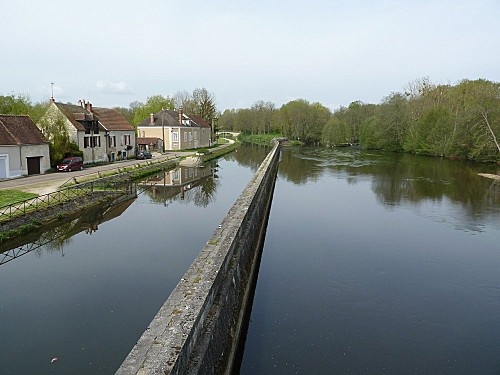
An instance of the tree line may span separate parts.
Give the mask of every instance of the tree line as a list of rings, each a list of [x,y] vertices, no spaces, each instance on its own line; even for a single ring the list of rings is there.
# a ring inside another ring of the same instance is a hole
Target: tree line
[[[211,93],[205,88],[197,88],[191,93],[184,91],[178,92],[172,96],[155,95],[148,97],[145,102],[138,101],[134,101],[127,107],[115,107],[113,108],[123,115],[129,122],[135,126],[149,117],[151,113],[155,113],[165,109],[170,109],[172,110],[182,108],[185,113],[197,115],[201,117],[210,124],[216,116],[216,106],[215,95]],[[49,101],[33,103],[28,95],[12,94],[10,95],[0,96],[0,114],[23,115],[29,115],[34,123],[39,123],[49,106]],[[95,103],[95,107],[100,107],[99,103]]]
[[[356,101],[332,111],[318,102],[311,103],[304,99],[293,100],[279,107],[268,101],[258,101],[250,108],[230,109],[218,114],[214,95],[204,88],[195,89],[192,93],[182,91],[170,96],[153,95],[144,102],[134,101],[127,108],[115,107],[130,123],[136,125],[162,109],[177,109],[182,107],[184,112],[198,115],[220,130],[230,130],[253,134],[274,133],[311,145],[320,145],[329,147],[359,144],[366,148],[463,159],[487,161],[500,161],[500,83],[482,79],[461,81],[456,84],[437,85],[432,83],[426,77],[409,83],[402,92],[394,92],[383,98],[379,104],[370,104]],[[32,103],[27,96],[0,96],[0,114],[27,114],[38,124],[49,103]]]
[[[483,79],[473,80],[464,80],[454,85],[434,85],[426,77],[409,83],[403,92],[391,93],[378,104],[369,104],[358,101],[352,102],[346,107],[341,107],[332,112],[319,103],[311,103],[303,99],[291,101],[277,109],[274,103],[261,101],[255,103],[251,108],[227,110],[219,116],[218,127],[248,133],[278,133],[291,139],[301,141],[307,144],[323,145],[328,147],[358,144],[366,148],[444,157],[486,161],[500,161],[500,84]]]

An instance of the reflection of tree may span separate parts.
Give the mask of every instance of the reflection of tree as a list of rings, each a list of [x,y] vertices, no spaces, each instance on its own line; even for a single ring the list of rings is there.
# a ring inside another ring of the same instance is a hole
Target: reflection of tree
[[[40,257],[44,251],[49,254],[57,252],[63,252],[65,245],[67,245],[71,242],[73,233],[74,235],[73,229],[78,219],[74,219],[44,232],[38,241],[47,242],[42,246],[34,251]]]
[[[82,212],[64,218],[64,222],[58,224],[54,223],[35,231],[6,243],[0,249],[1,253],[8,253],[2,260],[2,264],[28,253],[33,252],[39,257],[43,256],[44,251],[48,254],[61,251],[64,257],[64,248],[71,240],[72,236],[83,231],[88,234],[96,231],[99,224],[115,218],[121,215],[132,203],[135,199],[135,196],[126,196],[116,200],[109,200]]]
[[[310,181],[316,181],[318,177],[322,172],[321,162],[320,157],[314,154],[318,149],[301,147],[294,150],[285,149],[282,153],[279,168],[279,175],[289,181],[295,184],[304,184]]]
[[[248,167],[255,171],[260,165],[270,151],[272,147],[267,146],[251,144],[241,144],[236,151],[224,156],[226,160],[236,161],[239,164]]]
[[[500,205],[500,183],[496,183],[478,176],[479,168],[483,172],[488,171],[495,173],[495,166],[481,165],[471,163],[403,154],[367,151],[355,148],[301,148],[283,148],[279,173],[293,183],[300,184],[315,180],[321,174],[328,170],[341,173],[348,183],[355,183],[362,178],[370,178],[372,182],[372,190],[383,204],[393,205],[408,202],[416,204],[428,200],[438,201],[444,199],[460,204],[468,214],[474,217],[487,211],[487,208]]]
[[[214,200],[216,193],[217,186],[217,182],[214,178],[210,177],[202,181],[200,186],[196,187],[196,190],[194,198],[194,202],[196,206],[205,207]]]

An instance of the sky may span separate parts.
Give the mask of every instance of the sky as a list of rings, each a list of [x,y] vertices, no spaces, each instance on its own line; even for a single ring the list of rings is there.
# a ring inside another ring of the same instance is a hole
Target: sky
[[[229,0],[145,0],[141,1],[103,0],[67,1],[0,0],[0,16],[2,27],[0,35],[0,95],[28,95],[33,102],[48,101],[53,91],[56,101],[76,103],[83,98],[97,107],[128,107],[134,101],[144,102],[152,95],[171,96],[180,91],[192,92],[195,88],[205,88],[214,95],[218,110],[248,108],[260,100],[274,102],[278,108],[295,98],[318,102],[333,110],[357,100],[367,103],[378,103],[393,92],[402,92],[410,82],[426,77],[434,84],[455,84],[464,79],[484,79],[500,82],[500,0],[308,0],[257,0],[251,1]]]

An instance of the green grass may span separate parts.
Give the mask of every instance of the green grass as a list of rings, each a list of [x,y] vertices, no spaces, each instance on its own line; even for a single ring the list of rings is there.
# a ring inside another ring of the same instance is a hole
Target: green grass
[[[0,207],[3,206],[21,201],[28,199],[37,197],[39,195],[32,193],[24,192],[16,190],[0,190]]]
[[[241,133],[238,137],[238,138],[241,142],[248,143],[266,145],[271,145],[271,143],[272,139],[282,137],[282,135],[277,133],[263,134],[245,134]]]

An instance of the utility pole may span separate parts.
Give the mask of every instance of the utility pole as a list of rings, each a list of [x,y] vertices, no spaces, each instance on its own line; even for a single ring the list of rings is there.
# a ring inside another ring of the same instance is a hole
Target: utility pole
[[[165,153],[165,143],[164,126],[164,110],[162,107],[161,114],[162,134],[162,153]]]

